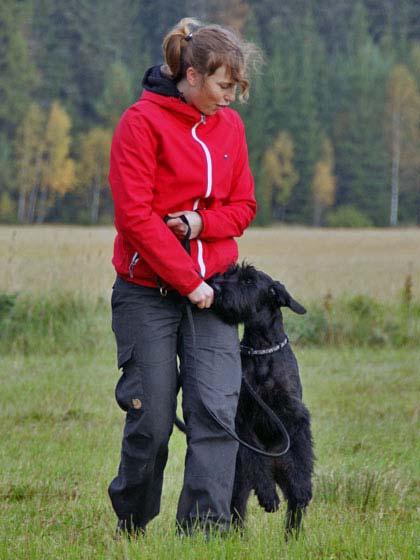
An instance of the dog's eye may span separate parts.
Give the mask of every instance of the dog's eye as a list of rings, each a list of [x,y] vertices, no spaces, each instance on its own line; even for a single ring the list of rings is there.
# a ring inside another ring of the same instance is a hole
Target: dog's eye
[[[254,280],[252,279],[247,279],[244,281],[245,285],[251,285],[255,284]]]

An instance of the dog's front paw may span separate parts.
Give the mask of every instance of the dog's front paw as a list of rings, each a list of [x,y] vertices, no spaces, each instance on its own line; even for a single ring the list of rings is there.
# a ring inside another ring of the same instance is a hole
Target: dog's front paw
[[[258,501],[261,507],[268,513],[275,512],[279,509],[280,499],[275,489],[273,492],[268,493],[258,493],[257,495]]]

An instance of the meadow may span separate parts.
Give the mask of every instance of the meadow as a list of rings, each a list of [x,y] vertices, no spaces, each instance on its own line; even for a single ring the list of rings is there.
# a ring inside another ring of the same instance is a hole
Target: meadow
[[[370,295],[383,301],[397,299],[403,286],[405,277],[412,275],[414,296],[420,300],[420,229],[368,229],[352,230],[279,227],[266,229],[252,228],[239,240],[240,258],[245,259],[266,271],[287,285],[297,296],[312,302],[330,292],[333,296],[354,295]],[[114,236],[113,227],[92,228],[59,226],[27,227],[0,226],[0,291],[26,291],[42,293],[55,290],[82,294],[91,297],[108,297],[114,274],[110,261]]]
[[[314,478],[314,497],[306,516],[301,539],[285,543],[282,532],[284,507],[277,514],[265,514],[252,497],[246,533],[207,541],[201,536],[181,540],[174,532],[174,517],[182,480],[185,441],[181,432],[172,433],[160,515],[150,525],[146,537],[137,542],[114,541],[115,520],[105,491],[117,468],[123,415],[114,401],[113,389],[118,378],[109,319],[108,299],[114,274],[110,262],[113,228],[0,227],[0,323],[1,341],[0,460],[0,559],[6,559],[237,559],[416,559],[419,554],[419,363],[420,237],[419,230],[319,230],[298,228],[250,229],[240,241],[240,255],[283,281],[295,296],[308,307],[308,315],[298,318],[300,325],[311,324],[311,316],[342,306],[332,322],[322,323],[318,331],[348,321],[357,330],[368,321],[374,338],[352,339],[350,331],[340,330],[340,338],[326,335],[322,344],[303,336],[296,325],[293,338],[301,370],[305,401],[311,411],[317,460]],[[401,314],[401,323],[391,325],[395,336],[376,336],[380,325],[385,335],[390,315]],[[286,329],[297,319],[288,311],[284,312]],[[354,311],[355,302],[366,306],[361,314]],[[397,338],[404,322],[408,336]],[[8,296],[18,291],[16,302]]]

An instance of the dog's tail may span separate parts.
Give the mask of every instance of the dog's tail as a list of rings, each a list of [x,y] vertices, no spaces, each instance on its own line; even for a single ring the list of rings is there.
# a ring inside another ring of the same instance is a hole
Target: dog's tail
[[[176,426],[181,432],[186,433],[186,426],[184,422],[177,416],[175,418],[175,424]]]

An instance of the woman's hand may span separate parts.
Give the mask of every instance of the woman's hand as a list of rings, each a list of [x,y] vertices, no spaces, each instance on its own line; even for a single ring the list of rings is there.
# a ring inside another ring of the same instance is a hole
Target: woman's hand
[[[185,215],[190,225],[191,231],[190,239],[197,238],[201,232],[203,225],[202,219],[199,213],[192,211],[185,210],[168,214],[170,219],[167,221],[167,225],[172,231],[179,239],[183,239],[188,231],[187,225],[177,216]]]
[[[188,299],[194,304],[201,309],[208,308],[212,305],[214,298],[214,291],[207,283],[203,281],[194,291],[187,295]]]

